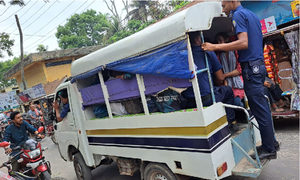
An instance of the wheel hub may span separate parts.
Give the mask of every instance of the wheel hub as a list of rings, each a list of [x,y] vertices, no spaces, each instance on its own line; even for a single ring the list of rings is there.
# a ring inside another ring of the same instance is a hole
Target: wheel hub
[[[82,170],[78,162],[76,162],[76,167],[75,171],[78,175],[80,178],[81,179],[83,179]]]
[[[155,175],[153,179],[156,180],[169,180],[162,174],[159,173]]]

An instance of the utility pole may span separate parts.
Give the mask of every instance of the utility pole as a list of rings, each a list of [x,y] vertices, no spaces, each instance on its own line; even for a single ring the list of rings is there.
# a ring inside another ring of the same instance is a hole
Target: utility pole
[[[24,67],[23,52],[23,37],[22,30],[20,25],[19,20],[17,15],[15,15],[16,20],[20,35],[20,43],[21,59],[21,75],[22,81],[24,88],[25,91],[27,88],[27,87],[24,74]]]

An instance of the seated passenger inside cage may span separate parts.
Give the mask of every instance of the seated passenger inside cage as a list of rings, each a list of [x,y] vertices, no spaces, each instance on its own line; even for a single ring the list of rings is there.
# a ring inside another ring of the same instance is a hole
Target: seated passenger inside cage
[[[113,116],[114,115],[120,116],[128,114],[137,114],[143,112],[143,109],[142,104],[140,98],[136,98],[134,99],[124,100],[120,102],[110,102],[110,105]],[[123,72],[116,71],[110,70],[105,70],[103,73],[105,83],[107,81],[115,80],[114,79],[130,80],[135,77],[135,74]],[[97,105],[99,104],[95,105],[94,106],[94,112],[96,115],[98,111],[101,110],[103,111],[103,105]],[[99,78],[95,78],[97,79],[91,84],[93,85],[98,84],[100,83]],[[103,116],[104,113],[102,112],[100,116]],[[97,117],[100,118],[102,117]]]
[[[234,95],[234,105],[242,107],[244,107],[244,105],[242,101],[245,95],[245,93],[243,87],[243,81],[242,74],[241,76],[242,70],[240,64],[238,61],[238,56],[236,51],[226,51],[228,52],[221,51],[217,51],[216,54],[220,62],[223,67],[223,72],[226,78],[223,85],[226,85],[231,87],[233,91]],[[222,32],[216,35],[215,41],[219,44],[228,43],[229,41],[229,37],[226,33]]]
[[[222,70],[222,66],[219,61],[215,53],[210,51],[204,52],[201,47],[202,42],[201,37],[199,32],[191,32],[189,34],[194,62],[198,69],[199,70],[206,68],[205,53],[206,53],[208,60],[209,67],[211,75],[215,78],[218,84],[223,83],[225,76]],[[209,106],[213,104],[209,82],[208,72],[203,72],[198,74],[197,73],[198,85],[200,89],[202,102],[203,106]],[[231,87],[227,86],[213,86],[214,93],[216,102],[222,102],[226,104],[230,104],[233,105],[234,101],[234,95]],[[235,111],[231,108],[225,108],[226,110],[227,120],[229,125],[229,129],[233,132],[235,132],[239,129],[236,125],[235,116]],[[188,103],[187,108],[192,108],[196,106],[195,101],[194,93],[192,87],[188,87],[186,91],[182,92],[183,96],[188,99]]]

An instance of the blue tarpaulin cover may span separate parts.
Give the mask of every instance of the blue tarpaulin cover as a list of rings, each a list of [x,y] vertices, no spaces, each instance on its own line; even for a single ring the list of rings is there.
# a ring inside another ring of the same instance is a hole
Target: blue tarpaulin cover
[[[142,55],[133,57],[126,59],[121,60],[111,63],[107,64],[105,68],[111,70],[143,75],[144,74],[160,76],[165,77],[175,78],[190,79],[194,78],[194,74],[189,70],[188,57],[187,42],[186,40],[182,40],[153,51],[147,53]],[[72,78],[72,83],[76,81],[76,79],[82,79],[87,78],[103,70],[103,65],[88,72],[76,76]]]
[[[125,59],[111,63],[106,65],[106,68],[112,70],[119,71],[136,74],[145,74],[161,76],[166,77],[179,78],[190,79],[194,77],[194,76],[189,69],[188,58],[187,41],[183,40],[166,46],[143,55],[138,56]]]

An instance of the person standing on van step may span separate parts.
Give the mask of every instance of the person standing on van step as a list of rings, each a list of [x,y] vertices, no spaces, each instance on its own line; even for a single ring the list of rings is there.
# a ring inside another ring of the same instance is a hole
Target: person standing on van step
[[[252,12],[244,8],[239,1],[222,1],[223,12],[232,17],[232,21],[238,40],[230,43],[222,44],[203,43],[202,46],[203,50],[208,51],[231,51],[238,50],[239,59],[242,69],[242,74],[244,82],[244,89],[248,98],[248,102],[252,112],[258,123],[262,141],[262,146],[258,146],[257,148],[259,159],[277,159],[277,154],[276,150],[279,150],[279,145],[275,138],[271,113],[267,100],[264,96],[263,84],[266,76],[266,70],[263,58],[263,39],[260,21],[258,17]],[[254,155],[250,156],[255,159]]]
[[[189,35],[191,43],[193,56],[195,64],[199,70],[206,68],[205,53],[201,47],[202,42],[201,39],[200,32],[190,32]],[[198,85],[200,89],[201,97],[203,106],[209,106],[213,104],[212,99],[208,76],[207,72],[197,74],[198,81]],[[210,70],[212,77],[215,77],[217,81],[221,82],[219,81],[224,81],[225,77],[222,70],[222,66],[219,62],[218,58],[214,52],[207,52],[208,62]],[[216,101],[217,102],[221,102],[233,105],[234,101],[234,95],[231,87],[227,86],[214,86],[213,89]],[[238,130],[235,119],[235,114],[234,109],[230,108],[225,108],[228,124],[229,130],[233,133],[237,132]],[[191,86],[181,93],[183,96],[188,99],[188,105],[191,102],[195,103],[195,99],[193,89]]]
[[[64,104],[63,109],[61,113],[59,113],[59,105],[57,101],[55,100],[53,104],[52,102],[52,105],[55,110],[56,114],[56,118],[58,122],[62,121],[67,115],[70,110],[68,98],[67,90],[65,89],[61,91],[59,95],[61,100],[63,103]]]

